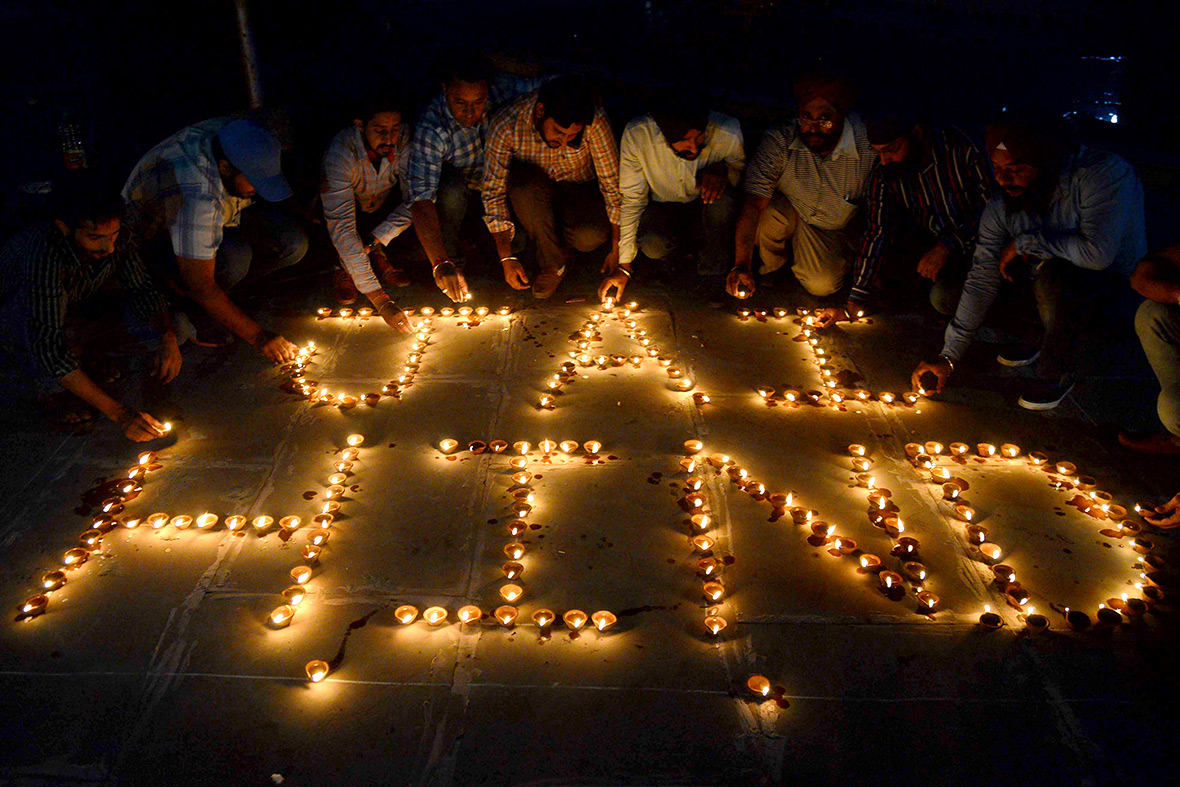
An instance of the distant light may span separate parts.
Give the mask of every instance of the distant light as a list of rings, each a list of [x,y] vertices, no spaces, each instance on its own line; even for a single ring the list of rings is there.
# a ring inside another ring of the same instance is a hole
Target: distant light
[[[1108,117],[1109,122],[1113,124],[1117,124],[1119,122],[1117,114],[1111,113]]]

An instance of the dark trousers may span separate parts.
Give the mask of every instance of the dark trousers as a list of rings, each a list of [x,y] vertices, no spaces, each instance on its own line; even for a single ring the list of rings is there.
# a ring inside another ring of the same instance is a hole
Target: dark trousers
[[[539,166],[514,159],[510,166],[508,182],[508,198],[516,220],[535,243],[538,265],[543,269],[563,269],[571,260],[573,251],[590,252],[609,241],[611,231],[598,181],[576,182],[554,182]]]
[[[714,275],[726,273],[733,267],[734,237],[738,207],[738,201],[734,192],[728,188],[719,199],[707,205],[699,198],[689,203],[649,202],[641,218],[637,234],[637,248],[648,259],[661,260],[687,252],[697,251],[697,274],[702,275]]]
[[[1050,259],[1041,263],[1032,276],[1032,289],[1038,315],[1044,331],[1037,373],[1040,378],[1055,383],[1072,374],[1081,366],[1082,360],[1079,356],[1079,339],[1082,329],[1105,338],[1115,332],[1121,315],[1130,310],[1131,292],[1127,276],[1110,270],[1094,271],[1081,268],[1064,259]]]

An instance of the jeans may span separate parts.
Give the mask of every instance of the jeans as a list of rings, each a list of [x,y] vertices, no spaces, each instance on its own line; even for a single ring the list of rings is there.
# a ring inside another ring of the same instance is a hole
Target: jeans
[[[222,289],[228,292],[244,281],[253,281],[299,262],[307,253],[309,242],[307,233],[290,214],[272,206],[260,206],[243,213],[241,226],[224,228],[222,244],[216,253],[214,275],[215,280]],[[256,262],[255,257],[256,252],[261,252]]]
[[[731,190],[727,189],[716,201],[706,206],[700,198],[688,203],[664,202],[649,202],[641,218],[637,234],[637,247],[650,260],[661,260],[677,254],[688,248],[698,249],[697,272],[701,276],[723,274],[732,269],[734,250],[734,234],[739,201]]]
[[[1037,373],[1038,377],[1054,384],[1073,374],[1079,365],[1077,354],[1079,333],[1082,327],[1102,326],[1108,329],[1116,322],[1112,319],[1130,293],[1129,280],[1125,275],[1108,270],[1094,271],[1081,268],[1065,259],[1049,259],[1041,263],[1033,275],[1032,286],[1038,314],[1044,330]]]
[[[479,191],[468,186],[465,178],[458,168],[444,166],[439,182],[435,203],[438,215],[443,244],[449,259],[461,268],[463,262],[460,241],[461,228],[469,211],[478,211],[478,215],[482,216],[483,208]]]
[[[1161,390],[1157,402],[1158,415],[1165,428],[1173,435],[1180,436],[1180,304],[1166,304],[1148,300],[1140,305],[1135,318],[1135,327],[1145,353],[1161,385]]]
[[[535,242],[538,265],[544,270],[561,270],[571,261],[573,251],[591,252],[610,240],[611,230],[604,203],[597,181],[576,182],[554,181],[539,166],[515,159],[509,167],[508,196],[515,218]]]

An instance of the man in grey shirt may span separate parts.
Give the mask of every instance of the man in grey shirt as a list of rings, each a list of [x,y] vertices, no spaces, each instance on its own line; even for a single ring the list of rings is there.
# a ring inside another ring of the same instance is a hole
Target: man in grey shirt
[[[996,297],[1003,280],[1031,287],[1044,333],[1040,342],[1017,351],[1003,352],[996,360],[1009,367],[1037,366],[1035,379],[1030,380],[1018,403],[1028,410],[1047,410],[1056,407],[1073,387],[1078,327],[1109,312],[1111,302],[1128,290],[1128,277],[1146,250],[1142,185],[1132,166],[1119,156],[1073,144],[1068,128],[1060,119],[1031,113],[1007,113],[987,128],[985,143],[1002,194],[988,202],[981,219],[974,257],[955,316],[946,329],[943,349],[936,359],[920,363],[911,376],[914,388],[931,394],[942,390],[956,363],[960,362]]]

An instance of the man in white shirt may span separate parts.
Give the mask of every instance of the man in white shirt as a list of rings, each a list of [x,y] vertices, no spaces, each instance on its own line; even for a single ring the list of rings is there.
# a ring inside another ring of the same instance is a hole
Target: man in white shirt
[[[410,206],[402,202],[398,181],[404,173],[409,151],[409,130],[404,123],[400,102],[393,99],[380,99],[370,104],[355,122],[335,136],[324,155],[321,198],[326,226],[342,267],[335,272],[333,288],[336,299],[345,305],[354,302],[359,292],[364,294],[387,323],[404,332],[409,331],[409,321],[387,294],[378,278],[378,274],[392,287],[406,287],[410,282],[404,271],[390,263],[383,247],[411,225]]]
[[[599,297],[621,297],[630,279],[632,262],[640,250],[650,261],[664,260],[683,250],[697,250],[697,274],[706,277],[723,275],[732,265],[733,235],[738,203],[734,193],[746,165],[740,124],[736,119],[708,110],[705,105],[690,99],[681,99],[631,121],[623,132],[620,150],[620,190],[622,195],[619,266],[600,284]]]
[[[832,296],[841,290],[860,246],[864,223],[860,216],[870,176],[879,158],[869,143],[866,128],[857,115],[849,112],[854,103],[855,89],[843,79],[807,75],[795,82],[794,90],[798,111],[797,119],[767,132],[748,166],[745,188],[746,196],[736,233],[735,266],[727,279],[727,291],[735,297],[746,298],[753,294],[752,252],[756,241],[762,262],[760,274],[769,274],[791,261],[791,271],[808,294],[818,297]]]

